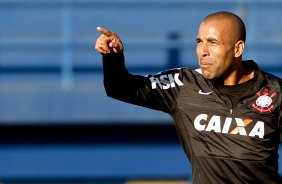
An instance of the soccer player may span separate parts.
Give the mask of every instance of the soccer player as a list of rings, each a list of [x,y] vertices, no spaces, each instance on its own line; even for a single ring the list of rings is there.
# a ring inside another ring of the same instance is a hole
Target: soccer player
[[[104,83],[107,95],[118,100],[162,111],[171,115],[174,121],[183,148],[192,166],[192,184],[219,183],[227,184],[252,183],[282,184],[282,179],[278,172],[278,152],[280,141],[280,135],[282,127],[282,112],[281,108],[282,94],[282,82],[280,78],[259,69],[258,65],[253,60],[243,61],[242,56],[244,51],[246,36],[245,26],[240,17],[230,12],[217,12],[207,16],[200,25],[196,41],[196,52],[200,69],[194,70],[187,68],[172,69],[153,75],[144,76],[134,75],[128,72],[125,66],[122,41],[116,34],[101,27],[96,28],[102,34],[96,41],[95,49],[102,54],[104,75]]]

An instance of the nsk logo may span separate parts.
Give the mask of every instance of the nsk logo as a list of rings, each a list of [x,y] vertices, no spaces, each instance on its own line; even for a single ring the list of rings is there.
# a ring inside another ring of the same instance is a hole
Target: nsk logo
[[[156,89],[157,85],[162,89],[167,89],[172,88],[176,86],[176,84],[179,86],[185,85],[179,80],[179,73],[175,73],[174,76],[171,74],[166,75],[162,75],[156,78],[157,77],[151,77],[149,78],[151,82],[152,88],[152,89]]]
[[[227,117],[223,119],[224,121],[223,126],[221,126],[221,120],[222,117],[214,115],[208,120],[208,115],[206,114],[200,114],[195,118],[194,123],[194,127],[199,131],[206,131],[210,132],[213,131],[218,133],[231,134],[235,135],[236,134],[253,137],[258,136],[259,138],[263,138],[265,133],[264,128],[264,122],[260,121],[255,122],[251,119],[246,119],[244,120],[240,118],[235,118]],[[251,123],[255,123],[255,124],[251,131],[247,132],[245,128],[246,126],[250,124]],[[230,130],[231,125],[232,123],[236,123],[236,127]]]

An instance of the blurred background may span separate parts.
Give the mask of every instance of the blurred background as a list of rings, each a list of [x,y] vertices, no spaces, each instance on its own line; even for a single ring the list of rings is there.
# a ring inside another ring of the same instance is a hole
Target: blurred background
[[[177,135],[170,117],[160,112],[130,105],[106,97],[103,86],[101,56],[94,50],[93,46],[99,34],[96,30],[96,26],[102,26],[117,33],[122,38],[125,48],[126,64],[130,72],[143,75],[150,74],[173,67],[185,66],[197,69],[197,61],[195,51],[195,41],[199,24],[207,14],[217,11],[231,11],[242,17],[247,27],[247,41],[244,59],[254,59],[263,69],[281,77],[282,73],[281,55],[282,47],[282,1],[278,0],[137,0],[14,0],[0,0],[0,183],[28,184],[32,183],[59,184],[63,183],[112,184],[167,183],[179,184],[188,183],[191,178],[191,168],[179,143]],[[282,167],[282,159],[279,166]]]

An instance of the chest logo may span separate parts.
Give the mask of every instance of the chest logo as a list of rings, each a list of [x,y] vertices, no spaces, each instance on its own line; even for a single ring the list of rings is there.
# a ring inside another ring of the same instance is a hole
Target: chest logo
[[[200,131],[213,132],[226,134],[239,135],[245,136],[254,137],[264,138],[265,130],[265,123],[262,121],[255,121],[251,119],[234,118],[230,117],[223,117],[214,115],[210,117],[206,114],[200,114],[195,118],[194,122],[194,126],[196,130]]]
[[[197,92],[201,95],[209,95],[213,92],[209,91],[211,92],[204,92],[201,90],[200,90]]]
[[[269,89],[265,89],[262,91],[260,91],[256,93],[258,97],[256,101],[252,104],[252,107],[261,113],[263,113],[272,112],[274,108],[273,99],[277,94],[278,93],[274,92],[270,94]]]

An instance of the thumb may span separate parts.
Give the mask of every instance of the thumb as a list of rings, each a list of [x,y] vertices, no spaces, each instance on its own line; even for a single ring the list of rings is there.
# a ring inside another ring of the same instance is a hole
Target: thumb
[[[115,53],[119,53],[123,52],[123,47],[121,43],[119,42],[115,42],[113,39],[113,41],[109,43],[109,47],[112,48]]]

